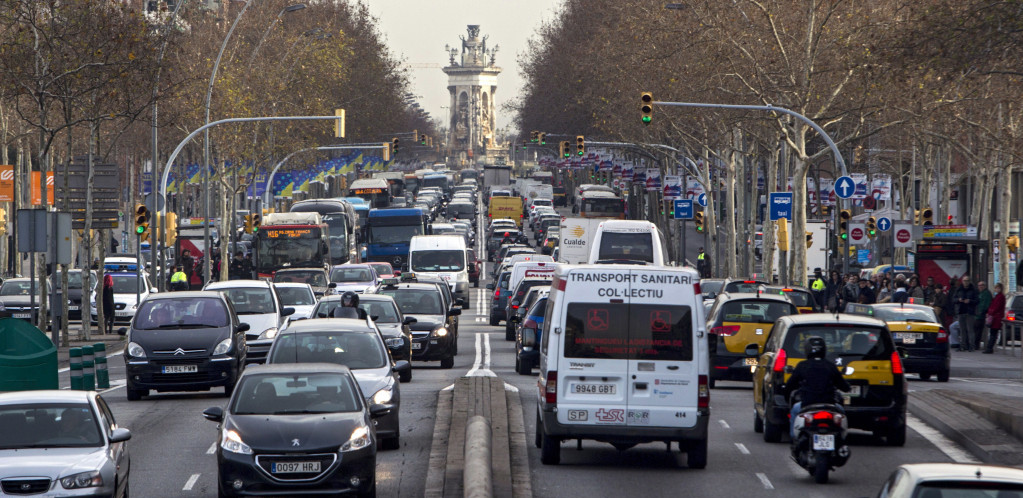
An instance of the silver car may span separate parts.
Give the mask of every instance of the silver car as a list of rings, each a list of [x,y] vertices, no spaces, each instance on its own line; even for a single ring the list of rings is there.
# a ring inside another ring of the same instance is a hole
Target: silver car
[[[877,496],[885,498],[930,498],[953,497],[961,498],[1012,497],[1023,496],[1023,470],[1016,468],[981,464],[923,463],[901,465],[892,472],[882,486]]]
[[[130,460],[127,443],[131,436],[129,430],[118,427],[108,406],[100,395],[93,391],[41,390],[0,393],[0,464],[0,495],[29,495],[46,493],[50,496],[128,496]]]

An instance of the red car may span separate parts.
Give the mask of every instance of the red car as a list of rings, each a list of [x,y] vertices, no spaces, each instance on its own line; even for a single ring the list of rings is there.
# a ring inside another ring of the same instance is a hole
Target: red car
[[[477,257],[474,249],[467,249],[467,255],[468,267],[467,269],[469,280],[475,287],[479,287],[479,280],[482,269],[482,262]]]
[[[382,262],[369,262],[365,264],[367,264],[373,268],[377,274],[380,279],[395,277],[393,268],[390,263]]]

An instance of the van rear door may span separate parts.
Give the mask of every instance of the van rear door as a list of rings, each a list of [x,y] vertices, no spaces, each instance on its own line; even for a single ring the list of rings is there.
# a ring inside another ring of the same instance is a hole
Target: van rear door
[[[696,275],[676,270],[638,270],[632,270],[628,317],[629,343],[628,382],[626,424],[632,426],[671,427],[694,427],[698,418],[698,391],[699,369],[697,337],[697,324],[704,318],[694,303],[703,303],[695,294]]]

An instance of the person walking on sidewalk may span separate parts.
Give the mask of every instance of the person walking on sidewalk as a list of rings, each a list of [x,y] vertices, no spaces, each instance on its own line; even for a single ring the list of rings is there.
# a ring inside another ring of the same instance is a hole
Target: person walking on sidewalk
[[[113,329],[115,314],[115,310],[113,282],[112,276],[108,274],[104,276],[102,291],[102,303],[104,315],[104,322],[103,333],[108,335],[113,333]]]
[[[978,298],[978,293],[976,287],[972,285],[968,275],[964,275],[960,280],[960,284],[953,294],[952,303],[954,304],[956,313],[960,322],[961,336],[961,351],[964,347],[966,351],[971,352],[975,350],[974,343],[975,334],[976,334],[974,321]]]
[[[984,354],[992,354],[994,346],[997,342],[1005,312],[1006,300],[1003,283],[997,283],[994,288],[995,293],[987,312],[985,322],[989,329],[989,331]]]
[[[710,262],[709,258],[706,254],[703,247],[700,247],[698,252],[697,259],[697,269],[702,278],[710,278],[710,267],[709,269]]]
[[[974,341],[974,347],[979,350],[983,341],[984,331],[987,323],[985,323],[988,309],[992,301],[992,295],[985,282],[981,281],[976,284],[978,292],[978,297],[974,323],[976,334]]]

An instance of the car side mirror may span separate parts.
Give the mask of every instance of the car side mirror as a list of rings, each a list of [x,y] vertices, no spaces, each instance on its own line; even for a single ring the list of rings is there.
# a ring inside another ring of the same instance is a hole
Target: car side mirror
[[[908,352],[905,348],[901,346],[896,346],[896,350],[901,358],[908,358],[909,356]]]
[[[247,323],[241,323],[237,326],[236,331],[239,332],[245,332],[249,330],[250,330],[250,325]]]
[[[288,316],[293,315],[296,311],[294,307],[284,307],[280,315],[285,317]]]
[[[149,290],[150,293],[154,293],[158,292],[158,289],[155,287],[151,287]]]
[[[521,328],[521,341],[523,348],[532,348],[536,346],[536,329],[530,328]]]
[[[110,443],[118,443],[127,441],[131,439],[131,434],[129,430],[125,428],[118,428],[113,430],[109,438]]]
[[[460,308],[454,308],[449,311],[449,316],[458,316],[462,314],[462,309]]]
[[[457,298],[455,301],[455,305],[460,306],[464,306],[465,304],[465,302],[463,298]]]
[[[219,423],[223,421],[224,413],[223,408],[215,406],[208,408],[202,412],[204,417],[208,420]]]
[[[750,343],[745,348],[745,355],[749,358],[754,358],[760,355],[760,349],[758,345],[754,343]]]
[[[392,412],[392,406],[390,405],[375,404],[370,406],[370,414],[371,418],[378,418],[384,416]]]
[[[400,360],[396,362],[392,368],[392,371],[398,373],[411,372],[411,365],[408,361],[404,360]]]
[[[416,323],[418,321],[415,317],[407,316],[403,318],[403,325],[410,325]]]
[[[337,285],[337,283],[335,282],[331,282],[328,284],[328,288],[332,289],[336,289]]]

